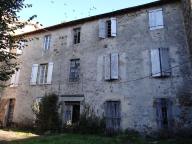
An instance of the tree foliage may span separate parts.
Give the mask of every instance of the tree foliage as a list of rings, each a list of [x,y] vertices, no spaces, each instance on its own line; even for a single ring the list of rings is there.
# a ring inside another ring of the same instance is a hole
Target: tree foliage
[[[0,81],[7,81],[18,68],[18,64],[16,60],[17,58],[16,53],[15,55],[14,49],[19,49],[21,45],[21,42],[26,40],[20,39],[22,38],[16,39],[14,35],[16,30],[21,29],[31,20],[35,17],[37,17],[35,15],[29,18],[28,21],[24,22],[19,21],[19,18],[18,13],[24,8],[30,7],[32,6],[28,4],[24,4],[24,0],[1,0],[0,3]]]
[[[54,131],[58,131],[59,130],[61,125],[59,116],[58,107],[59,109],[58,102],[58,96],[54,94],[50,94],[45,96],[44,96],[39,104],[38,109],[35,105],[35,109],[33,109],[36,116],[36,120],[35,122],[38,132]]]

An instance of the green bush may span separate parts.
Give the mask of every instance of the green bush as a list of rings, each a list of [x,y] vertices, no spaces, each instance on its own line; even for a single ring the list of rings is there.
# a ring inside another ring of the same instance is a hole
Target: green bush
[[[100,117],[96,115],[94,111],[88,104],[84,104],[84,107],[82,112],[80,116],[79,126],[78,127],[78,131],[81,133],[97,134],[101,134],[105,132],[105,121],[103,117]]]
[[[51,132],[55,132],[59,130],[60,130],[61,123],[59,118],[58,107],[58,96],[55,94],[49,94],[44,96],[39,104],[39,111],[34,114],[36,114],[36,118],[35,125],[39,133],[50,131]]]
[[[104,118],[102,118],[96,115],[94,111],[88,104],[84,104],[82,113],[80,115],[80,119],[78,123],[74,124],[73,124],[70,126],[66,125],[66,127],[65,125],[63,131],[66,132],[78,133],[85,134],[104,134],[105,130],[105,122]]]

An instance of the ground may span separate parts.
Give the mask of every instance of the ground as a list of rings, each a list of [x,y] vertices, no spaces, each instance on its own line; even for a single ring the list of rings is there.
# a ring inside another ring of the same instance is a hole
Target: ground
[[[33,134],[29,132],[8,131],[5,130],[0,130],[0,144],[192,144],[192,138],[188,139],[173,139],[159,140],[145,139],[137,136],[131,135],[133,136],[127,135],[122,135],[114,137],[110,137],[94,135],[90,135],[72,134],[61,134],[49,136],[40,136]]]

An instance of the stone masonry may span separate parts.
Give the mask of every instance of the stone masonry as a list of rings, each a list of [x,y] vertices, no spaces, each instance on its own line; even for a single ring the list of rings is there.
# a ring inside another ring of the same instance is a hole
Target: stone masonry
[[[13,120],[17,124],[27,125],[31,124],[34,118],[31,107],[32,104],[35,99],[43,96],[48,93],[57,93],[60,97],[60,101],[80,101],[88,103],[94,109],[96,114],[100,116],[104,115],[104,103],[107,101],[120,101],[121,121],[120,125],[122,129],[134,129],[140,131],[151,131],[157,129],[156,114],[154,103],[155,98],[171,98],[173,101],[173,107],[174,127],[180,128],[187,125],[181,118],[181,110],[180,95],[185,95],[189,88],[185,88],[191,84],[190,78],[191,70],[189,46],[187,40],[188,33],[185,28],[182,3],[178,0],[169,3],[157,2],[153,5],[148,5],[139,9],[117,14],[115,12],[102,17],[86,21],[74,22],[72,24],[50,30],[48,29],[33,33],[29,33],[24,35],[28,41],[27,46],[23,51],[23,55],[19,56],[20,63],[20,72],[19,85],[16,87],[9,87],[4,90],[2,94],[2,99],[16,98]],[[169,52],[171,71],[171,76],[164,78],[155,78],[151,77],[151,71],[150,50],[156,48],[163,48],[169,48]],[[33,64],[40,64],[50,62],[54,62],[52,77],[52,83],[48,85],[30,85],[31,71]],[[114,81],[105,81],[104,76],[104,68],[103,59],[104,55],[115,52],[119,54],[119,79]],[[99,29],[99,19],[107,20],[115,16],[117,20],[117,36],[103,39],[98,37]],[[164,28],[155,30],[149,30],[149,20],[148,11],[159,8],[163,8]],[[80,80],[77,82],[69,82],[70,60],[75,58],[80,58]],[[51,35],[51,39],[50,52],[46,54],[42,55],[44,35]],[[78,44],[73,44],[73,29],[81,26],[81,42]],[[190,114],[190,109],[186,109],[187,119]],[[74,95],[79,96],[83,97],[74,97]]]

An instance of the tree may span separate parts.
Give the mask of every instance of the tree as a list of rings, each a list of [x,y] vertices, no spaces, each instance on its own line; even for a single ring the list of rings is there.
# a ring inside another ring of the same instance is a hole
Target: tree
[[[17,14],[24,8],[27,8],[33,6],[29,4],[24,4],[24,0],[1,0],[0,3],[0,81],[4,82],[5,81],[9,80],[10,78],[15,72],[18,68],[18,64],[16,60],[17,58],[16,54],[13,51],[13,49],[17,49],[21,48],[21,42],[25,41],[24,39],[20,38],[15,38],[14,36],[15,30],[21,29],[37,15],[35,15],[29,18],[27,22],[23,22],[19,21],[19,18]],[[1,87],[3,85],[1,84],[0,84]]]

